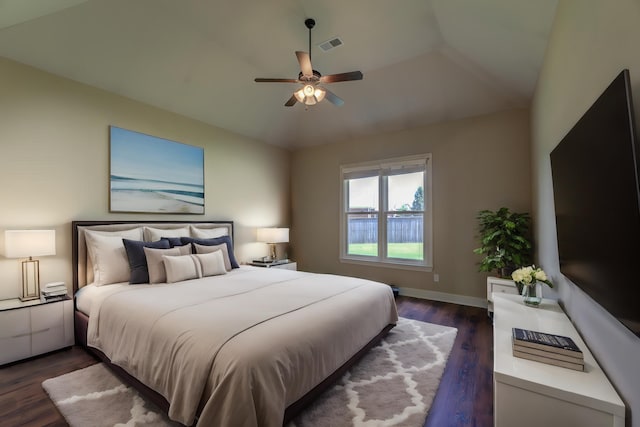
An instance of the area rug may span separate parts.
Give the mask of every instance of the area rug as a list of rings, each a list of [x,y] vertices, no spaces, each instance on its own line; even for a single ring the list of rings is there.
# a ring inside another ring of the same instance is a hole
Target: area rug
[[[400,318],[398,324],[377,346],[373,348],[336,383],[286,427],[390,426],[417,427],[423,425],[436,392],[457,333],[457,329],[408,319]],[[177,426],[152,404],[144,399],[133,389],[125,385],[101,363],[42,382],[43,387],[71,427],[100,426],[141,426],[158,427]]]

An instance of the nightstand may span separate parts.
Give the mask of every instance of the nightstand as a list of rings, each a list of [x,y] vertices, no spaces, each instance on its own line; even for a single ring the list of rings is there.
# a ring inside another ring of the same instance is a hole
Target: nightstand
[[[270,264],[266,264],[254,262],[248,264],[256,267],[273,268],[285,269],[290,270],[297,271],[297,263],[293,261],[289,260],[285,262]]]
[[[5,364],[59,349],[72,346],[74,341],[73,300],[69,296],[65,299],[48,302],[40,300],[21,301],[17,299],[1,300],[0,305],[0,351],[0,366]]]

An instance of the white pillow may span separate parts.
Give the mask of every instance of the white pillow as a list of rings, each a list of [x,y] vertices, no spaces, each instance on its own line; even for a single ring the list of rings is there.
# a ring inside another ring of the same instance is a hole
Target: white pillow
[[[192,256],[197,258],[201,265],[202,277],[226,274],[227,271],[224,263],[223,252],[220,250],[205,254],[197,254]]]
[[[167,279],[167,283],[173,283],[185,280],[195,279],[202,277],[201,265],[198,259],[193,255],[171,256],[163,255],[162,257],[164,262]]]
[[[201,228],[190,226],[192,237],[202,239],[215,238],[229,235],[228,234],[228,229],[225,227],[206,228]]]
[[[166,283],[166,273],[163,258],[164,255],[178,256],[181,255],[180,250],[176,247],[168,249],[163,249],[143,247],[147,264],[149,276],[149,284]]]
[[[214,252],[221,251],[222,253],[224,264],[226,271],[231,271],[232,268],[228,252],[228,248],[226,244],[227,243],[223,243],[218,245],[202,245],[195,243],[194,244],[197,254],[205,254]]]
[[[179,228],[172,228],[162,229],[150,227],[144,227],[144,241],[155,241],[159,240],[163,237],[191,237],[189,227],[185,227]]]
[[[130,268],[125,248],[122,239],[125,238],[138,241],[142,239],[142,228],[135,228],[129,230],[109,232],[89,230],[85,230],[85,240],[88,254],[92,264],[94,273],[94,282],[96,286],[106,285],[114,283],[127,282],[130,280]]]
[[[178,246],[168,249],[161,249],[144,247],[143,249],[145,253],[149,275],[149,284],[165,283],[167,280],[165,267],[162,256],[165,255],[177,256],[182,255],[187,255],[191,254],[191,244],[187,244],[182,246]]]

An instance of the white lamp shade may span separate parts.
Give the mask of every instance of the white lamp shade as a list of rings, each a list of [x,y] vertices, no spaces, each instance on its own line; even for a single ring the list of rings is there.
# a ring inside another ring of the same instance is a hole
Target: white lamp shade
[[[261,242],[270,243],[285,243],[289,242],[289,228],[259,228],[257,231],[257,240]]]
[[[36,256],[56,255],[55,242],[55,230],[5,230],[5,257],[10,258],[26,258]]]

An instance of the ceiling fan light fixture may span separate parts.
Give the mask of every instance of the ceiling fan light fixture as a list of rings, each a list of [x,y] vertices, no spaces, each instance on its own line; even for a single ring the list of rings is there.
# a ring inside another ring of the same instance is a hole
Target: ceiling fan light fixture
[[[313,86],[311,85],[305,85],[303,89],[304,93],[305,96],[310,97],[308,96],[313,96],[315,91]]]
[[[318,88],[315,89],[314,96],[316,98],[317,102],[321,102],[324,99],[326,92],[324,89],[316,87]]]
[[[306,85],[295,92],[294,91],[294,95],[299,102],[308,105],[314,105],[324,99],[326,92],[323,88],[317,87],[312,86],[314,85]]]

